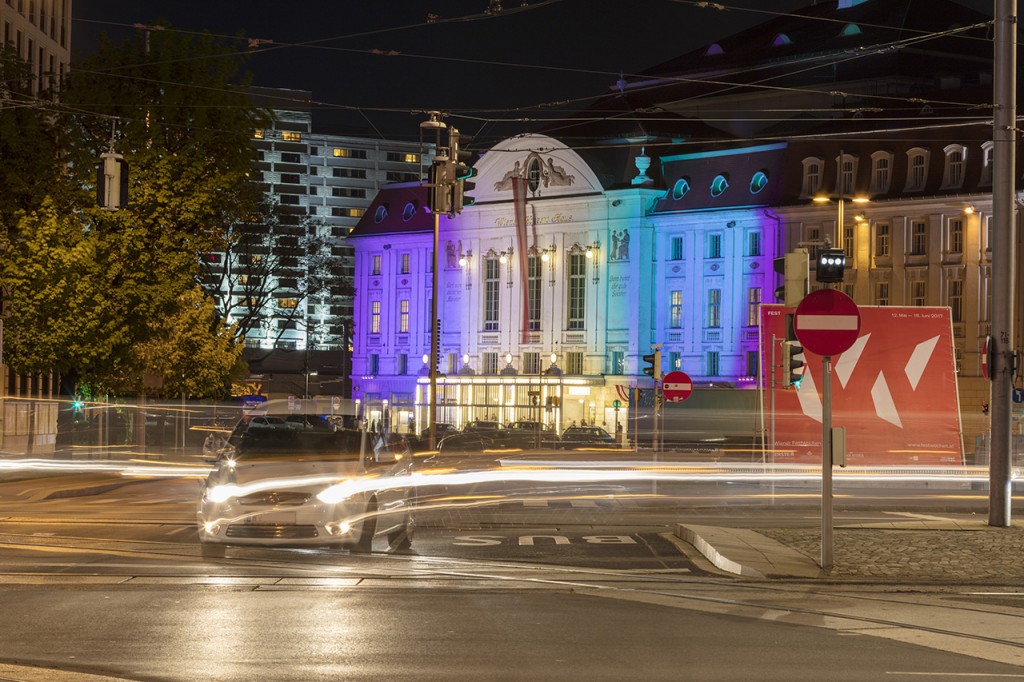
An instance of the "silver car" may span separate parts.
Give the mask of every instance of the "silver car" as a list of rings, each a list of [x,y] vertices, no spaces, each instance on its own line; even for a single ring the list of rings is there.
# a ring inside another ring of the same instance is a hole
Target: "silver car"
[[[373,537],[386,536],[391,549],[404,549],[411,543],[413,524],[411,498],[413,491],[404,477],[411,473],[412,458],[389,448],[383,438],[357,429],[338,428],[337,424],[325,421],[322,428],[270,430],[256,427],[235,434],[230,445],[222,451],[204,485],[197,515],[203,557],[223,557],[226,546],[336,546],[359,552],[371,552]]]

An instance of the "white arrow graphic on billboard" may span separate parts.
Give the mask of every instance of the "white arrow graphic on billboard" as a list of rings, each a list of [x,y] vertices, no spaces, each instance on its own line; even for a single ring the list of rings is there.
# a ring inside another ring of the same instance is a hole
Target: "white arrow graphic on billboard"
[[[848,350],[841,354],[835,364],[835,373],[843,388],[845,389],[857,365],[870,338],[871,334],[869,333],[857,339],[852,346]]]
[[[912,354],[905,368],[906,375],[913,389],[915,390],[936,347],[939,340],[939,336],[935,336],[929,340],[919,343]]]
[[[805,371],[802,379],[796,391],[796,395],[798,399],[803,414],[812,419],[818,422],[822,421],[822,413],[823,409],[821,399],[815,386],[810,366],[805,366]]]
[[[871,395],[874,405],[876,413],[880,418],[900,428],[903,428],[897,409],[883,373],[879,372],[878,376],[871,390]]]

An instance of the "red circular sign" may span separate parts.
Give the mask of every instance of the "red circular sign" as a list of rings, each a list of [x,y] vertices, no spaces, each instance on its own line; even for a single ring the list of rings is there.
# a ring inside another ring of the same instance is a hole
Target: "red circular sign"
[[[664,376],[662,383],[662,390],[666,401],[673,402],[681,402],[686,400],[692,394],[693,386],[691,378],[685,373],[681,371],[672,371]]]
[[[806,350],[821,356],[831,356],[840,354],[850,348],[858,337],[861,322],[859,310],[855,302],[848,296],[836,290],[830,289],[823,289],[811,293],[802,300],[795,311],[794,320],[794,331],[797,338]]]

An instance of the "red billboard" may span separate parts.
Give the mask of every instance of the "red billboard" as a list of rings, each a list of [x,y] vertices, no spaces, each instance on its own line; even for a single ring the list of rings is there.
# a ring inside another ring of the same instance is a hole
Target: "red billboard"
[[[848,465],[963,464],[963,450],[950,313],[948,308],[860,306],[861,328],[852,348],[832,358],[832,424],[846,428]],[[762,368],[771,368],[775,375],[763,373],[762,378],[770,439],[774,422],[774,462],[812,463],[821,461],[822,415],[822,358],[806,350],[807,368],[798,387],[784,387],[786,374],[781,369],[781,343],[786,337],[786,314],[794,312],[783,305],[761,305]]]

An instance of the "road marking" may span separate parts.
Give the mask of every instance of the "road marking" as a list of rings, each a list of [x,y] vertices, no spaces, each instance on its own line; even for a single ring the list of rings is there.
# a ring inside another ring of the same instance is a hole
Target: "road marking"
[[[1006,673],[1002,674],[994,673],[968,673],[946,672],[887,671],[887,675],[923,676],[938,677],[964,677],[971,678],[975,677],[992,678],[1008,678],[1019,679],[1024,678],[1024,674],[1012,674]]]

